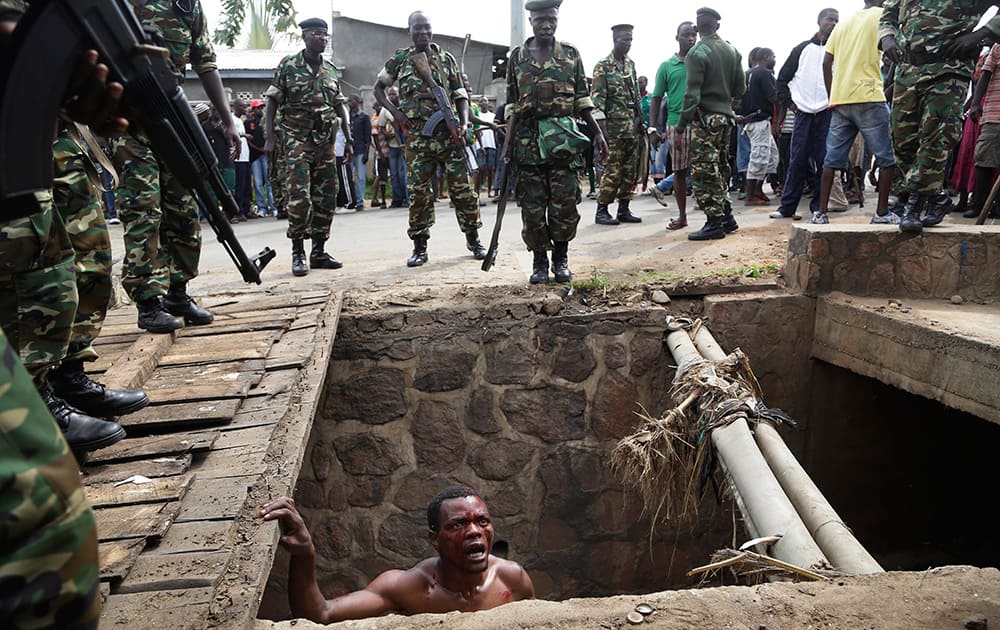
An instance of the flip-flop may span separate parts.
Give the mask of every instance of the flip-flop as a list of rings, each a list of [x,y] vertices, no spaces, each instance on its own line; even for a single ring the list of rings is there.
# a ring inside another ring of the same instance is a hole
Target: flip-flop
[[[673,219],[668,223],[667,230],[677,230],[682,229],[688,226],[687,221],[682,221],[678,219]]]

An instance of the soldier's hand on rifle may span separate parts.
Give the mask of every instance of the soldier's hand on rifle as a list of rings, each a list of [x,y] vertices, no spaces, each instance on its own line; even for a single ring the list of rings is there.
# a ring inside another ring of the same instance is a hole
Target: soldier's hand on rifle
[[[634,122],[634,133],[641,136],[645,136],[645,124],[644,120],[640,115],[636,115]]]
[[[604,136],[599,130],[594,139],[595,151],[595,156],[597,160],[603,163],[607,160],[609,150],[608,145]]]
[[[119,102],[124,89],[120,83],[107,81],[109,70],[106,65],[98,62],[98,52],[93,50],[87,50],[83,55],[74,73],[67,91],[66,112],[73,120],[91,126],[99,135],[107,135],[124,132],[129,122],[119,114]]]
[[[961,59],[971,59],[975,57],[983,46],[985,37],[985,32],[981,29],[961,36],[957,38],[945,48],[945,53],[950,57]]]
[[[887,35],[880,41],[880,45],[886,58],[893,63],[898,64],[902,62],[903,58],[903,54],[897,42],[895,37],[891,35]]]

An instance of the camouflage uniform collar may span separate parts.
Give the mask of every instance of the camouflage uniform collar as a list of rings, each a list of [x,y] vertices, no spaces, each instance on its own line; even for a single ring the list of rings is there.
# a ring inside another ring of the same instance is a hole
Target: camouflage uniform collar
[[[554,40],[552,51],[552,53],[548,59],[540,64],[538,65],[545,65],[554,59],[562,56],[564,48],[559,40]],[[528,61],[532,63],[537,63],[528,49],[530,43],[535,39],[534,35],[526,40],[521,48],[523,53]]]
[[[612,51],[604,60],[612,63],[617,65],[618,61],[615,57]],[[622,59],[622,64],[627,67],[632,61],[628,54],[625,54]]]
[[[307,65],[307,60],[305,56],[305,49],[301,49],[296,55],[295,59],[297,64],[302,65]],[[327,60],[320,52],[319,59],[319,63],[322,67]]]
[[[439,45],[434,42],[430,42],[428,46],[430,52],[436,55],[441,55],[441,49]],[[414,54],[418,52],[415,46],[411,45],[409,48],[410,53]]]

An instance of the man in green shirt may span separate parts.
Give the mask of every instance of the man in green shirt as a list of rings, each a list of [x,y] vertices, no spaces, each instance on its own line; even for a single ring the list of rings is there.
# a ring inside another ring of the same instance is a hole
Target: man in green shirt
[[[701,39],[689,52],[685,60],[687,71],[686,91],[675,131],[682,134],[691,123],[695,123],[691,133],[690,155],[694,195],[708,219],[703,229],[688,234],[688,240],[724,239],[725,234],[738,229],[728,196],[728,184],[731,174],[729,163],[729,145],[735,118],[731,102],[733,97],[741,97],[745,91],[745,76],[741,67],[741,57],[736,49],[717,35],[721,15],[713,9],[705,7],[697,11],[697,29]]]

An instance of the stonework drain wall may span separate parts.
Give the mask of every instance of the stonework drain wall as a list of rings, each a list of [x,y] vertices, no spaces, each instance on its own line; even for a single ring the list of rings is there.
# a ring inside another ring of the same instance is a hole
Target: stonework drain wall
[[[667,311],[659,308],[588,315],[546,317],[534,303],[486,306],[480,309],[394,312],[375,317],[342,317],[331,362],[324,414],[316,421],[295,497],[316,542],[321,588],[328,596],[359,588],[384,569],[408,567],[433,552],[426,538],[425,504],[440,489],[452,483],[470,484],[483,494],[495,519],[496,540],[506,542],[510,557],[529,569],[539,597],[554,599],[658,590],[691,583],[684,572],[707,561],[712,551],[731,542],[733,515],[720,507],[693,533],[677,533],[661,525],[650,540],[650,523],[635,496],[628,496],[610,469],[609,455],[617,440],[638,425],[637,412],[661,413],[671,405],[666,393],[675,370],[663,343]],[[287,614],[286,555],[278,554],[260,616],[277,619]],[[808,362],[808,349],[798,337],[768,347],[791,369]],[[716,307],[721,319],[750,311],[767,320],[781,310],[783,296],[747,311],[728,299],[726,308]],[[719,336],[726,345],[739,345],[755,328]],[[704,507],[712,513],[714,502],[710,489]],[[701,302],[689,302],[685,308],[700,310]]]

